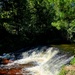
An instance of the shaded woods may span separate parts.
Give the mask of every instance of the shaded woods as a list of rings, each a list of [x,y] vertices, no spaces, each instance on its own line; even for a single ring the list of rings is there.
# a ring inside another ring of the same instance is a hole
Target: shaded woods
[[[7,52],[20,49],[26,47],[36,45],[43,45],[52,44],[69,43],[74,43],[75,41],[75,1],[73,0],[42,0],[17,0],[19,1],[15,0],[0,0],[0,53]]]

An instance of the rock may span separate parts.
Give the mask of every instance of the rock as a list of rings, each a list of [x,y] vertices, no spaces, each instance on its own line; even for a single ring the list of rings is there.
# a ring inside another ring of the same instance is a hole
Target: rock
[[[23,75],[21,73],[21,69],[19,68],[12,68],[10,69],[0,69],[0,75],[17,75],[15,74]]]
[[[0,75],[33,75],[28,73],[30,73],[30,71],[24,69],[27,68],[35,66],[37,66],[32,62],[29,63],[25,64],[19,64],[15,63],[15,64],[10,66],[4,65],[0,67]],[[9,60],[5,60],[7,64],[8,61]]]
[[[14,62],[12,60],[4,59],[2,59],[2,64],[6,64]]]
[[[69,66],[65,66],[64,69],[66,72],[66,74],[64,75],[75,75],[75,65],[67,65]]]
[[[68,65],[67,67],[66,65],[64,69],[67,71],[70,70],[75,71],[75,65]]]

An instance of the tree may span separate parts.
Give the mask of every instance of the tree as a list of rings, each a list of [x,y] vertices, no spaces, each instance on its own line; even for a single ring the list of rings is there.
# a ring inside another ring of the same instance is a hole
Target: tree
[[[17,0],[19,1],[13,0],[1,0],[1,7],[0,11],[1,11],[0,17],[1,21],[1,26],[3,26],[9,33],[13,35],[17,35],[20,40],[23,41],[27,41],[31,42],[32,39],[32,43],[37,37],[37,35],[46,33],[47,30],[52,30],[49,28],[53,27],[51,25],[52,20],[53,22],[53,17],[54,11],[52,11],[53,9],[52,4],[48,2],[48,0],[47,1],[43,0],[44,1],[40,0],[36,1],[38,0]]]
[[[62,35],[62,37],[68,40],[73,41],[74,41],[75,31],[75,13],[74,15],[75,9],[75,1],[73,0],[0,0],[0,27],[4,28],[10,35],[15,36],[16,36],[16,42],[13,43],[21,43],[23,42],[22,46],[24,43],[28,44],[26,43],[30,44],[37,41],[38,42],[43,41],[41,42],[45,41],[57,39],[61,38],[61,33]],[[57,37],[58,33],[60,33],[59,37],[58,35]],[[15,37],[13,38],[14,40],[15,42]],[[11,36],[10,39],[12,38]]]
[[[74,41],[73,38],[74,38],[75,30],[75,12],[74,14],[75,10],[75,1],[73,0],[54,0],[53,4],[54,2],[54,6],[55,14],[56,14],[54,20],[56,20],[52,22],[52,26],[56,27],[57,29],[62,31],[63,36],[66,36],[64,37],[68,39],[66,40]]]

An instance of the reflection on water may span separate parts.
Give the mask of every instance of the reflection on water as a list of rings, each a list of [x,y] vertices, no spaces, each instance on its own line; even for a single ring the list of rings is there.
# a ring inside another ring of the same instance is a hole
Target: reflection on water
[[[12,63],[8,63],[7,65],[1,65],[1,71],[3,67],[3,70],[9,70],[7,72],[9,73],[12,68],[14,69],[18,68],[20,70],[18,71],[16,69],[16,74],[18,72],[19,74],[26,75],[57,75],[58,74],[60,70],[63,65],[69,63],[70,61],[73,57],[74,56],[68,56],[67,53],[65,54],[59,51],[59,49],[54,47],[41,46],[39,47],[33,48],[25,52],[23,51],[25,50],[22,50],[23,52],[20,51],[21,54],[20,55],[24,58],[16,60]]]

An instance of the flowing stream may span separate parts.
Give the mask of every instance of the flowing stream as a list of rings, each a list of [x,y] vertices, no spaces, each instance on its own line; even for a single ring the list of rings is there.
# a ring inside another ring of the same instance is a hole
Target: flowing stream
[[[73,57],[74,56],[70,56],[66,53],[65,55],[64,53],[59,51],[59,49],[54,47],[41,46],[39,47],[33,48],[29,50],[24,52],[24,48],[21,53],[21,50],[17,52],[22,56],[22,59],[15,60],[13,63],[6,64],[8,65],[5,65],[10,67],[11,65],[18,64],[22,64],[23,65],[28,63],[32,63],[34,66],[27,67],[23,67],[22,70],[22,74],[25,75],[58,75],[60,70],[61,70],[61,67],[66,64],[68,64]],[[25,73],[25,71],[28,71],[28,73]],[[19,57],[18,55],[17,57]]]

